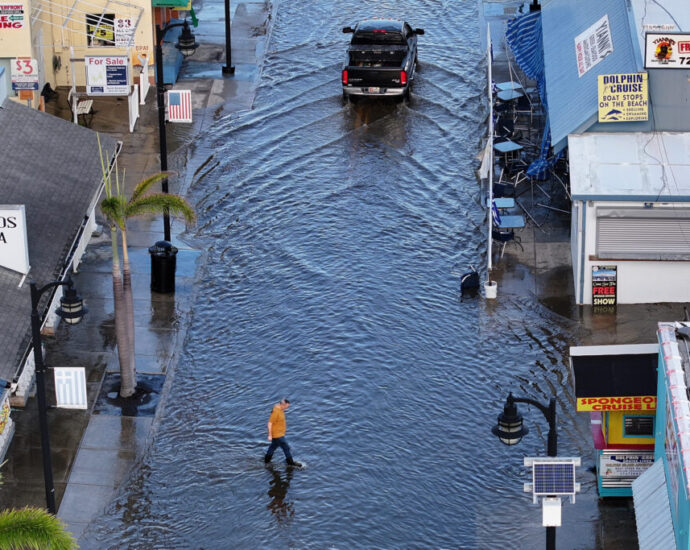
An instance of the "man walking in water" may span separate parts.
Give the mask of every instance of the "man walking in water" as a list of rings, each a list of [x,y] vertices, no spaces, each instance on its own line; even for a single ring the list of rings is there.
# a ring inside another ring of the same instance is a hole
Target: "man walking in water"
[[[279,445],[285,454],[287,464],[296,467],[302,467],[301,463],[294,461],[290,452],[289,446],[285,438],[286,428],[285,411],[290,407],[290,401],[286,397],[274,406],[268,422],[268,439],[271,443],[265,455],[264,462],[268,464],[271,460],[274,452]]]

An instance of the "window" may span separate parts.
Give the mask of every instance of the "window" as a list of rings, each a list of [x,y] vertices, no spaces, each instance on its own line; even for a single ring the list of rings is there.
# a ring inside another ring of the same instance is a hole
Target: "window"
[[[681,260],[690,260],[690,208],[597,208],[597,236],[596,253],[598,258],[603,259]]]
[[[652,437],[654,434],[654,416],[645,416],[636,415],[632,416],[624,416],[624,436],[629,437]]]
[[[88,46],[96,46],[100,47],[107,46],[114,46],[115,41],[114,30],[114,26],[115,14],[86,14],[87,40]]]

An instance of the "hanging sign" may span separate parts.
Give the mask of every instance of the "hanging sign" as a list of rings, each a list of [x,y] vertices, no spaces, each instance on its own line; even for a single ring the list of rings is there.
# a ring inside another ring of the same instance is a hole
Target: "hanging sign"
[[[645,69],[690,69],[690,33],[675,34],[665,33],[647,33],[645,36]]]
[[[39,84],[38,63],[36,59],[28,58],[15,58],[11,60],[11,73],[12,89],[16,91],[19,90],[38,90]]]
[[[648,120],[648,86],[647,73],[598,75],[598,122],[619,122],[642,121]]]
[[[24,27],[25,23],[25,18],[24,5],[20,3],[0,3],[0,29],[20,29]]]
[[[167,120],[171,122],[192,122],[192,113],[191,90],[171,90],[167,92],[168,115]]]
[[[29,264],[27,231],[25,211],[24,205],[0,205],[0,266],[24,274],[29,273]]]
[[[128,48],[134,46],[134,39],[135,27],[131,18],[115,18],[114,23],[114,38],[115,46],[121,48]]]
[[[575,51],[578,70],[578,76],[581,77],[592,68],[613,52],[613,46],[609,22],[608,15],[604,15],[601,19],[580,34],[575,39]]]
[[[86,78],[86,91],[87,95],[100,95],[127,96],[129,92],[128,56],[85,56]]]
[[[617,266],[592,266],[592,306],[615,306],[617,298]]]

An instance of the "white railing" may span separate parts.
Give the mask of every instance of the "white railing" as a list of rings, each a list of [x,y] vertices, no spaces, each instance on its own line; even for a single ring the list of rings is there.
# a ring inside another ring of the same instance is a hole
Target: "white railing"
[[[143,65],[141,71],[139,80],[140,102],[141,105],[144,105],[149,88],[150,88],[149,75],[148,55],[147,54],[143,60]]]
[[[134,130],[135,125],[139,115],[139,98],[138,85],[134,84],[132,90],[128,97],[129,109],[129,130],[131,134]]]

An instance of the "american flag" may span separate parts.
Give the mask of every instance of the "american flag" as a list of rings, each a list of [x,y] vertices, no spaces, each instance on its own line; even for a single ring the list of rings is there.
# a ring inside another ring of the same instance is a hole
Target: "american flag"
[[[168,100],[168,120],[171,122],[192,122],[191,90],[171,90],[167,92]]]
[[[492,200],[491,215],[492,213],[493,222],[495,226],[499,227],[501,223],[501,217],[495,202],[496,201]]]

